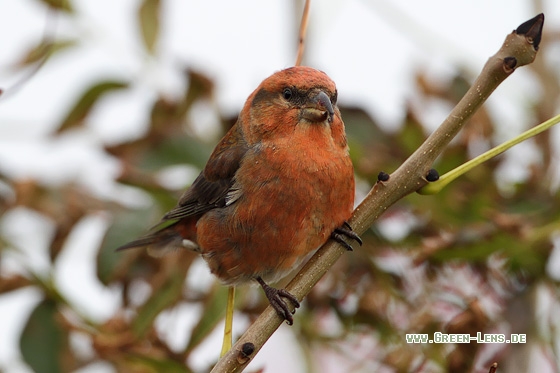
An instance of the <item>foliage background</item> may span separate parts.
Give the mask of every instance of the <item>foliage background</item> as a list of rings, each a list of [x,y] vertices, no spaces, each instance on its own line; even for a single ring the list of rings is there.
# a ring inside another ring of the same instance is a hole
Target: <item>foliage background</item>
[[[217,359],[226,290],[214,281],[199,258],[186,252],[156,260],[139,251],[115,253],[114,248],[141,233],[174,204],[178,195],[194,179],[221,135],[231,126],[244,99],[263,78],[295,61],[295,39],[301,11],[300,2],[217,2],[205,5],[155,0],[108,2],[26,0],[1,11],[5,47],[0,64],[0,231],[0,370],[7,372],[108,372],[207,371]],[[253,362],[248,370],[337,372],[402,371],[485,371],[496,360],[504,371],[558,371],[560,353],[558,283],[560,278],[558,130],[553,130],[472,171],[436,196],[410,196],[386,213],[364,237],[364,247],[344,256],[310,294],[292,327],[283,326]],[[488,55],[495,51],[507,33],[540,11],[546,14],[544,37],[535,63],[515,73],[472,120],[435,166],[442,173],[558,112],[560,94],[558,63],[560,10],[554,2],[525,1],[513,6],[506,2],[460,2],[449,5],[435,1],[421,6],[367,1],[313,3],[306,64],[324,69],[337,83],[361,197],[370,189],[379,171],[392,172],[416,148],[458,100]],[[405,333],[527,333],[528,344],[413,345],[405,343]],[[247,287],[238,292],[235,332],[241,333],[267,303],[256,288]]]

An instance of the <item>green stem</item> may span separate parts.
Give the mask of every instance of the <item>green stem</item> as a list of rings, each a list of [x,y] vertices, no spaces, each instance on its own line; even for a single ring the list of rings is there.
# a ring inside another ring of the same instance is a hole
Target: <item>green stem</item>
[[[516,137],[497,146],[469,161],[443,175],[436,181],[429,184],[418,190],[418,194],[428,195],[437,193],[454,180],[477,166],[498,155],[518,144],[547,130],[560,122],[560,115],[558,115],[530,129]]]
[[[231,348],[232,344],[232,330],[234,309],[235,295],[235,286],[230,286],[228,290],[228,294],[225,319],[224,332],[221,352],[220,354],[220,358],[224,356]]]

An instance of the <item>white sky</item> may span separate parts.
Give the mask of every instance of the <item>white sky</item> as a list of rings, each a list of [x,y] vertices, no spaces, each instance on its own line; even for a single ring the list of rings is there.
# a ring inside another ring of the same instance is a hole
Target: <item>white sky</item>
[[[58,54],[16,93],[0,98],[0,170],[14,177],[34,177],[53,184],[75,181],[103,196],[121,196],[122,190],[111,182],[119,165],[98,150],[100,142],[115,142],[137,136],[147,123],[147,109],[158,91],[171,96],[179,93],[183,83],[177,67],[191,66],[214,78],[217,84],[217,104],[224,113],[235,114],[261,80],[275,71],[291,65],[295,62],[296,38],[292,1],[268,0],[164,1],[163,28],[156,58],[147,56],[138,37],[136,16],[139,0],[74,0],[78,17],[59,17],[56,30],[58,36],[80,40],[80,47]],[[413,72],[421,66],[435,73],[453,73],[449,64],[459,63],[474,75],[501,44],[506,34],[537,13],[528,1],[494,0],[426,1],[387,0],[315,0],[312,4],[305,64],[322,69],[337,83],[340,103],[362,105],[387,128],[400,122],[404,104],[411,95]],[[57,282],[64,285],[65,294],[88,313],[103,320],[118,306],[118,294],[102,287],[92,279],[95,244],[108,221],[107,217],[97,216],[83,222],[66,249],[65,256],[57,265]],[[11,66],[42,38],[46,11],[38,1],[32,0],[0,1],[0,87],[7,89],[24,75]],[[16,341],[26,317],[39,298],[35,292],[27,290],[0,297],[0,370],[10,373],[29,371],[20,364]],[[77,96],[91,84],[103,79],[122,79],[133,81],[133,90],[110,95],[97,106],[88,121],[88,130],[54,140],[45,137],[55,128]],[[504,137],[510,137],[530,124],[524,114],[524,104],[535,91],[530,75],[520,69],[490,99],[491,113],[508,124]],[[53,228],[27,211],[16,211],[0,221],[0,229],[18,239],[25,240],[29,264],[33,268],[46,268],[46,243],[19,228],[24,222],[45,235]],[[547,0],[545,4],[545,28],[560,25],[560,1]],[[290,340],[290,334],[279,333],[258,356],[254,368],[272,359],[274,346]],[[429,117],[435,127],[445,117],[445,112],[435,109]],[[303,372],[306,366],[295,357],[289,372]],[[0,270],[15,271],[15,261],[3,260]],[[269,364],[266,372],[285,372],[287,367]],[[91,372],[111,372],[111,368],[96,366]],[[93,243],[84,248],[83,242]]]

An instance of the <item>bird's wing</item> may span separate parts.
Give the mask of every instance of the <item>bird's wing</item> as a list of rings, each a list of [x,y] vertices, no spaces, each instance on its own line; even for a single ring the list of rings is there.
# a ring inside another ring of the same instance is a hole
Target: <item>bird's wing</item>
[[[190,188],[186,190],[175,207],[165,215],[160,222],[150,229],[148,233],[136,240],[117,248],[119,250],[137,247],[147,247],[151,255],[159,256],[178,248],[186,247],[185,241],[189,239],[188,234],[200,215],[212,209],[226,206],[234,202],[241,194],[235,184],[235,175],[245,154],[249,149],[241,132],[240,126],[236,123],[216,147],[205,168],[195,180]],[[196,243],[192,240],[192,249],[196,250]],[[179,221],[183,219],[187,219],[180,224]]]
[[[205,168],[195,180],[189,189],[184,192],[177,205],[163,217],[162,221],[175,220],[184,218],[195,215],[201,214],[215,208],[223,207],[232,203],[232,192],[236,196],[234,184],[234,178],[235,174],[240,167],[241,161],[248,150],[248,147],[241,132],[241,126],[237,123],[225,136],[222,140],[216,147],[209,160]]]

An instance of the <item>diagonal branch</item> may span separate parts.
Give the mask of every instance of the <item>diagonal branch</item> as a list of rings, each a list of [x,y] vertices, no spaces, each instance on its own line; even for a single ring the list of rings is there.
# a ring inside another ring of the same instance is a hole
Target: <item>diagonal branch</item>
[[[502,46],[497,53],[488,60],[477,79],[466,94],[436,131],[390,176],[389,180],[376,183],[364,200],[355,210],[349,223],[358,234],[365,232],[381,214],[397,201],[427,184],[425,176],[431,168],[434,161],[471,116],[484,102],[502,81],[513,73],[516,68],[529,64],[535,59],[544,23],[544,15],[540,14],[524,23],[507,36]],[[212,372],[241,372],[283,321],[269,306],[248,329],[227,354],[217,363]],[[340,244],[330,241],[323,245],[288,285],[286,289],[300,300],[304,298],[321,278],[346,250]]]

